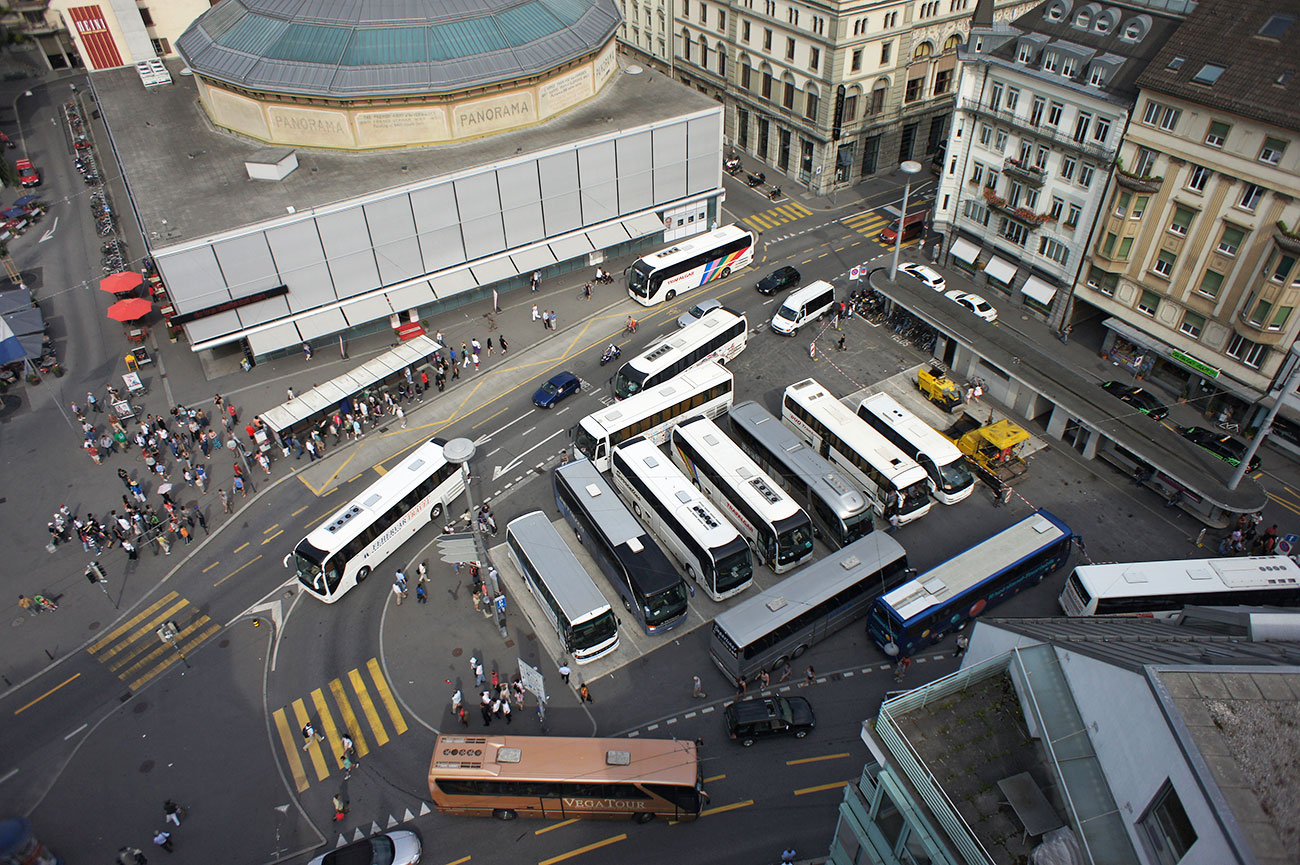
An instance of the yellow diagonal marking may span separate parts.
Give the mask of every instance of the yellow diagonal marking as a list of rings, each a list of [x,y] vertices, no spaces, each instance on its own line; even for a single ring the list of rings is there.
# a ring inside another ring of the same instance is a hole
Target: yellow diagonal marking
[[[110,631],[89,647],[88,652],[94,654],[145,619],[154,613],[157,609],[178,597],[177,592],[170,592],[136,615],[116,628]]]
[[[408,727],[402,716],[397,703],[386,680],[383,676],[377,659],[371,658],[367,663],[367,668],[382,701],[392,721],[397,735],[401,735],[407,731]]]
[[[176,616],[189,605],[186,600],[180,599],[165,610],[157,613],[148,621],[142,623],[133,633],[121,640],[109,650],[100,655],[100,660],[107,665],[109,669],[115,671],[129,662],[143,648],[147,649],[149,638],[157,639],[156,630],[163,622]],[[110,659],[119,659],[110,663]],[[125,651],[132,648],[132,652]]]
[[[311,697],[319,718],[322,731],[330,745],[330,750],[338,766],[342,769],[342,759],[343,747],[333,718],[321,689],[317,688],[311,692]]]
[[[134,665],[117,673],[124,682],[131,675],[149,668],[149,671],[130,682],[128,686],[133,691],[137,690],[170,667],[182,660],[177,648],[182,652],[192,649],[221,627],[215,624],[199,635],[196,640],[185,642],[197,629],[210,622],[209,616],[201,616],[179,632],[172,644],[159,641],[157,646]]]
[[[786,765],[790,766],[843,758],[851,756],[848,752],[839,753],[786,761]]]
[[[848,780],[843,782],[837,782],[819,785],[795,790],[794,795],[799,796],[816,792],[824,791],[843,787],[850,783]]]
[[[705,810],[701,812],[700,816],[703,817],[738,809],[750,806],[754,804],[754,800],[744,800],[742,801]]]
[[[805,216],[810,214],[799,207],[792,205],[784,205],[777,208],[781,213],[791,220],[796,220]]]
[[[380,464],[376,464],[373,468],[381,477],[386,474],[388,470]]]
[[[328,775],[328,769],[317,740],[313,737],[306,750],[310,757],[318,780],[324,780]],[[292,704],[299,730],[309,722],[310,718],[306,710],[305,704],[302,699],[295,699]]]
[[[573,818],[549,825],[541,829],[535,830],[535,835],[540,835],[571,824],[578,822],[577,818]]]
[[[378,747],[385,745],[389,740],[388,734],[382,725],[382,721],[358,670],[354,668],[347,673],[354,692],[368,721]]]
[[[223,583],[243,570],[251,566],[264,557],[260,554],[228,574],[213,584],[214,588],[218,587]]]
[[[704,778],[704,783],[709,783],[721,780],[726,778],[726,774],[721,774],[713,776]]]
[[[330,681],[329,686],[346,728],[353,741],[359,756],[366,756],[369,752],[368,745],[351,705],[348,697],[341,681],[337,678]]]
[[[812,211],[797,202],[791,202],[788,206],[793,208],[800,213],[801,216],[805,216],[812,215]]]
[[[284,709],[277,709],[273,714],[275,725],[278,731],[280,740],[291,769],[297,791],[304,792],[309,786],[294,733],[289,724]]]
[[[764,226],[757,222],[751,217],[745,217],[741,222],[756,230],[764,230]]]

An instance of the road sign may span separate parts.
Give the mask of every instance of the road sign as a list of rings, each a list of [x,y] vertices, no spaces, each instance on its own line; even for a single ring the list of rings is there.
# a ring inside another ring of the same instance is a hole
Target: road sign
[[[536,695],[541,702],[547,701],[544,678],[538,669],[518,658],[518,665],[521,682],[526,690]]]
[[[856,281],[861,278],[862,266],[853,266],[850,271],[850,280]]]
[[[1290,555],[1295,548],[1297,542],[1300,542],[1300,535],[1292,533],[1284,536],[1276,545],[1276,549],[1279,554],[1286,555]]]
[[[458,533],[447,535],[441,535],[438,539],[439,556],[443,562],[452,563],[477,561],[477,555],[473,535],[469,533]]]

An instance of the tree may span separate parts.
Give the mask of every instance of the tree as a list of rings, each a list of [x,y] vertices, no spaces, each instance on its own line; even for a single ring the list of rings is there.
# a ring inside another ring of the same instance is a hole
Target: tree
[[[20,179],[17,171],[12,162],[7,159],[0,159],[0,182],[6,187],[16,187],[20,186]]]

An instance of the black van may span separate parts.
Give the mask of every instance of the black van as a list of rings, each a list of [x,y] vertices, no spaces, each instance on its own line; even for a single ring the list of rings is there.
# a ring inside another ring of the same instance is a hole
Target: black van
[[[732,703],[724,710],[724,718],[729,737],[748,748],[759,738],[777,735],[792,735],[797,738],[804,738],[815,725],[815,717],[810,704],[804,697],[775,697],[753,698]]]

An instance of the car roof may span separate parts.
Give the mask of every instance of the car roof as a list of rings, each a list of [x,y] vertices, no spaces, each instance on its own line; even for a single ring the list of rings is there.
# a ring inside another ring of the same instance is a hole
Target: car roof
[[[922,274],[928,277],[941,279],[942,275],[934,269],[926,265],[910,263],[900,264],[898,269],[910,272],[914,272]]]
[[[556,374],[549,379],[549,382],[559,384],[578,378],[571,372],[566,370]]]

